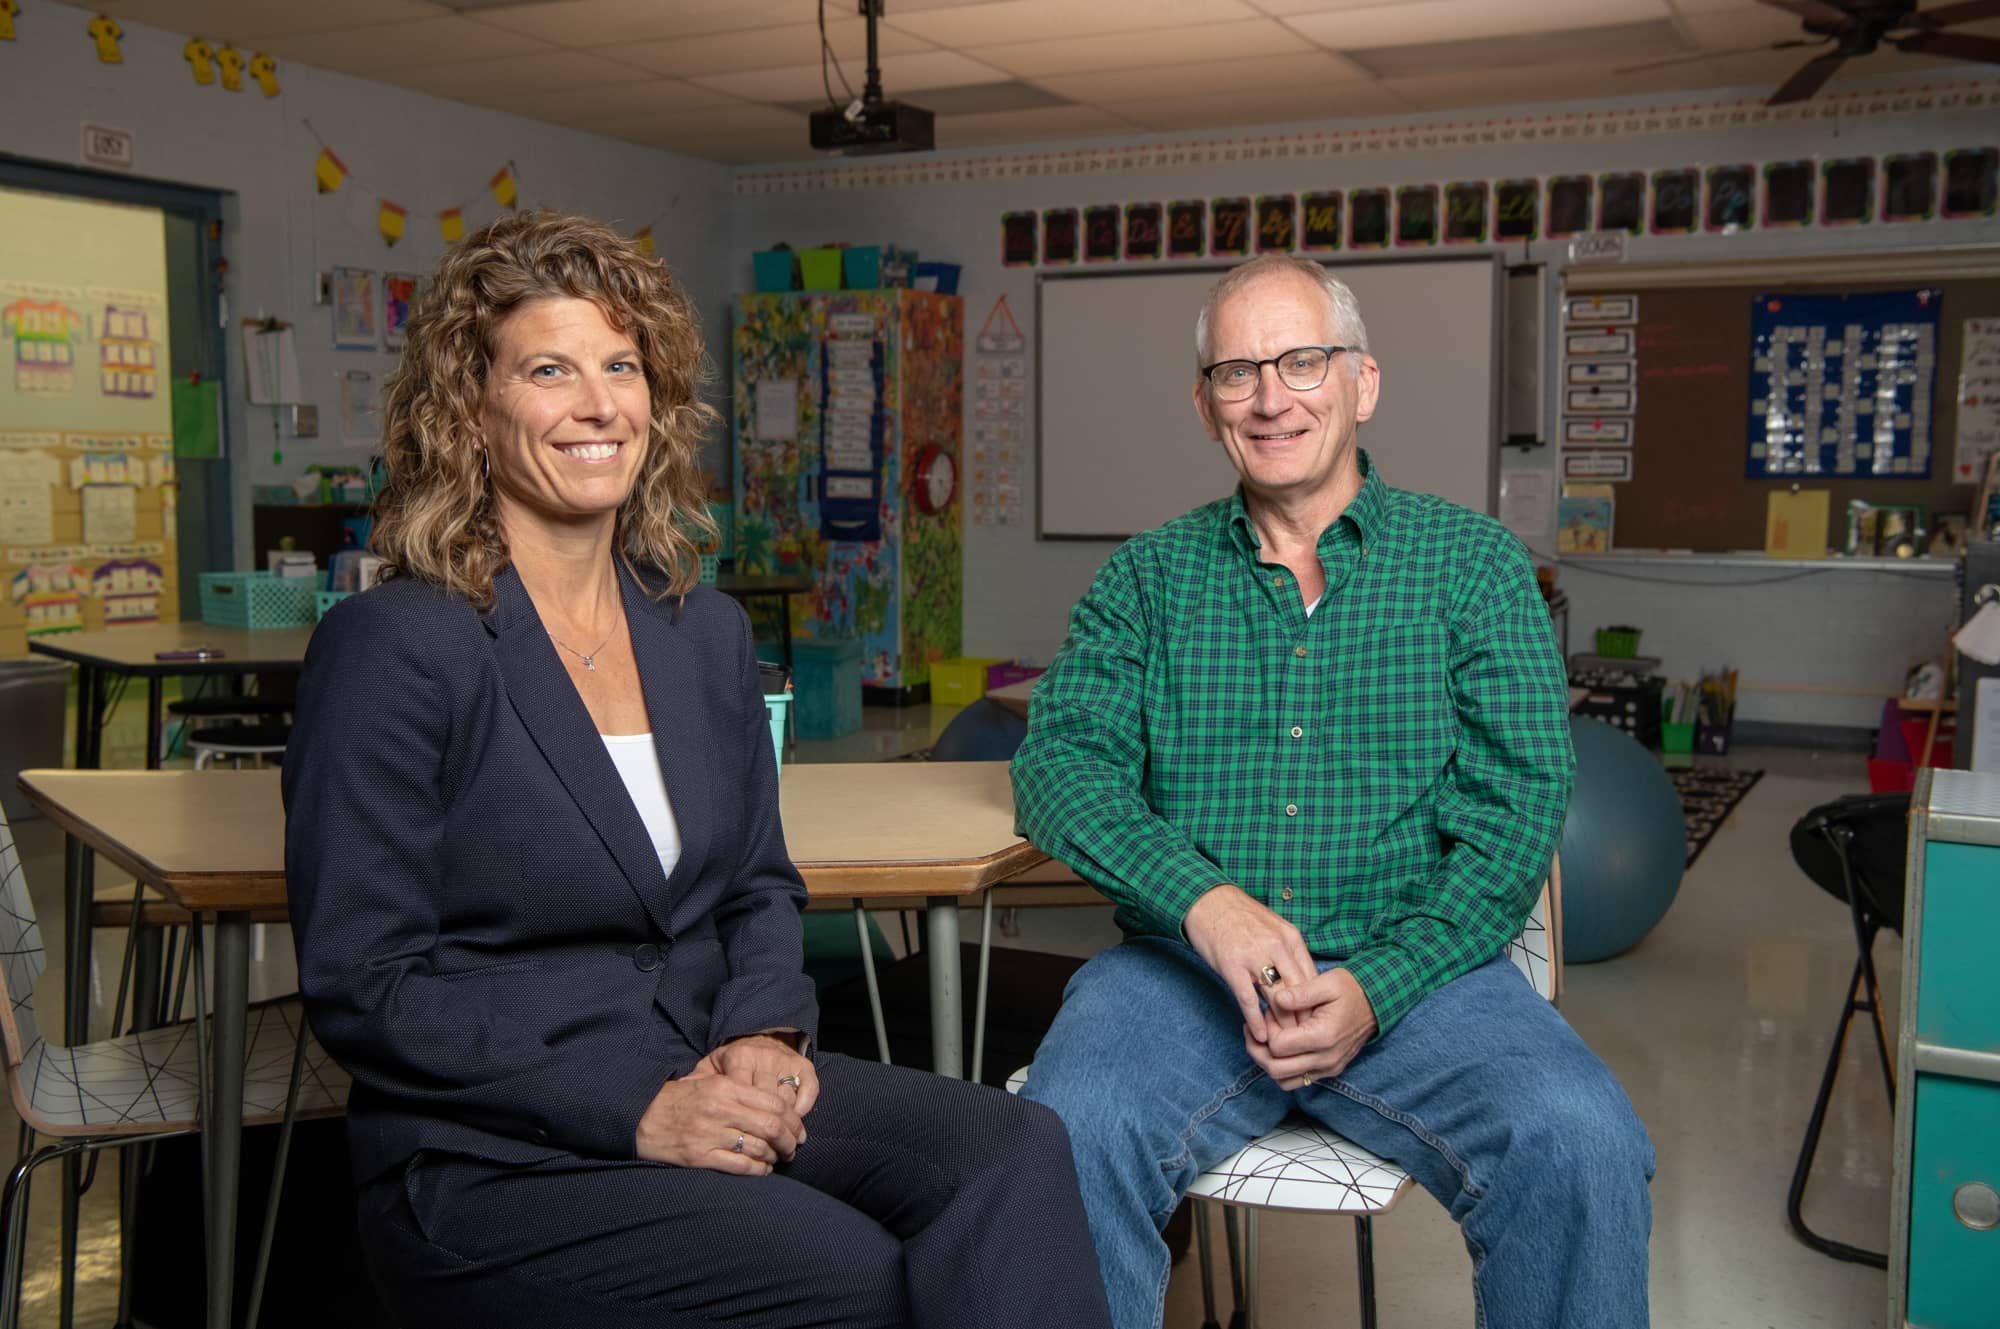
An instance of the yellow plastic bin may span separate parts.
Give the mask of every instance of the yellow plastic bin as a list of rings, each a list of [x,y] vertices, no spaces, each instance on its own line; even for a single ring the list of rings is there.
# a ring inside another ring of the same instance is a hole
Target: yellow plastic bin
[[[932,705],[963,705],[981,699],[988,689],[988,671],[992,666],[1008,662],[1000,658],[972,657],[960,657],[934,660],[930,667],[930,700]]]
[[[799,254],[803,289],[809,291],[836,291],[841,289],[842,250],[833,248],[803,250]]]

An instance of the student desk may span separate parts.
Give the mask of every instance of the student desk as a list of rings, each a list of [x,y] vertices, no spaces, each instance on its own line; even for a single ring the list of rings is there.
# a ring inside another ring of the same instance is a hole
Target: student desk
[[[242,1075],[251,910],[285,909],[284,820],[278,771],[32,771],[21,772],[18,784],[30,799],[77,843],[106,857],[184,909],[213,915],[215,994],[208,1093],[214,1109],[203,1117],[208,1175],[209,1289],[233,1289]],[[788,766],[781,775],[781,801],[790,851],[812,896],[925,901],[934,1067],[956,1076],[962,1069],[958,911],[961,902],[1047,858],[1015,833],[1013,804],[1006,763],[881,763]],[[68,970],[68,1025],[86,1011],[90,976],[87,962]],[[227,1295],[209,1305],[209,1325],[227,1329],[231,1311]]]

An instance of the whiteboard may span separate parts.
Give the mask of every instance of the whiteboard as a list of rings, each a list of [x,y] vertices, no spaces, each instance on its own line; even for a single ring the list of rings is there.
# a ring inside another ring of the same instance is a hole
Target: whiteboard
[[[1220,445],[1209,439],[1193,408],[1195,320],[1222,268],[1038,275],[1038,533],[1042,538],[1124,539],[1229,493],[1237,479]],[[1381,374],[1381,399],[1373,419],[1360,426],[1359,438],[1387,484],[1432,493],[1482,512],[1494,512],[1501,383],[1499,360],[1502,267],[1499,255],[1475,254],[1417,259],[1344,260],[1329,265],[1355,292]]]

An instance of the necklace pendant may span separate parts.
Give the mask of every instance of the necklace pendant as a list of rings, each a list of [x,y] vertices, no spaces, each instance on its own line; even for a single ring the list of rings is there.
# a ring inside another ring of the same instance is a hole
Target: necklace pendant
[[[583,662],[587,671],[595,672],[594,660],[594,656],[583,656]]]

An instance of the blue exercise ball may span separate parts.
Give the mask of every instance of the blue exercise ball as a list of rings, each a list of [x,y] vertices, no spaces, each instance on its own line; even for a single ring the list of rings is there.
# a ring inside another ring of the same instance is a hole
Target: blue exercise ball
[[[1685,820],[1679,794],[1656,756],[1625,732],[1595,719],[1571,718],[1571,732],[1576,755],[1576,778],[1560,848],[1564,961],[1585,964],[1608,958],[1634,947],[1669,911],[1681,883],[1686,859]]]
[[[1028,728],[1027,720],[995,702],[982,698],[969,704],[945,726],[930,753],[930,761],[1009,761],[1024,739]]]

